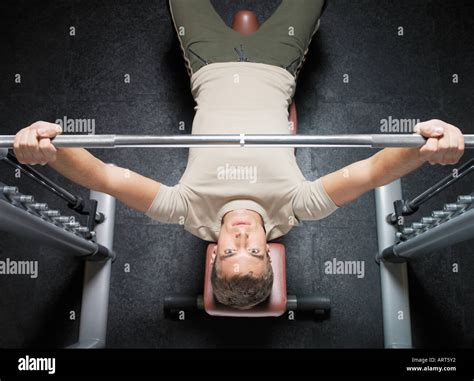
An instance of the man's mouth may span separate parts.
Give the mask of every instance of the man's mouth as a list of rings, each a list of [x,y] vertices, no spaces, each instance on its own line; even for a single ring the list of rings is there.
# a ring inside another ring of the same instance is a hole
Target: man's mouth
[[[250,225],[250,223],[246,221],[237,221],[233,223],[232,226],[248,225]]]

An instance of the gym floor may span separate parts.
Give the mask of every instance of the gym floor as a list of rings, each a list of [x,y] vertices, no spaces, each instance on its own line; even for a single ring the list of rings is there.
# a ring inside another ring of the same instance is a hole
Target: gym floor
[[[330,318],[319,322],[311,319],[218,319],[201,315],[181,321],[166,320],[162,313],[163,296],[175,293],[198,294],[202,291],[205,243],[177,226],[161,224],[118,203],[114,245],[118,256],[112,271],[107,347],[179,348],[184,347],[383,348],[383,333],[379,269],[374,261],[377,245],[373,191],[321,221],[306,222],[282,239],[287,251],[287,283],[290,294],[318,293],[331,297],[333,305]],[[13,134],[37,120],[54,121],[59,118],[94,118],[97,134],[190,134],[194,103],[177,38],[164,0],[77,1],[30,1],[1,2],[0,10],[4,32],[0,36],[5,53],[0,61],[0,134]],[[379,133],[382,119],[442,119],[461,128],[463,132],[473,134],[474,4],[471,0],[378,1],[372,0],[330,0],[300,75],[295,97],[301,134]],[[39,278],[0,275],[0,347],[63,347],[74,343],[78,336],[83,268],[81,260],[18,236],[0,232],[0,259],[39,260]],[[474,259],[471,240],[409,263],[410,293],[414,347],[474,347]],[[185,169],[188,151],[182,149],[121,149],[91,151],[103,160],[133,170],[169,185],[176,185]],[[370,149],[297,149],[298,162],[307,179],[314,179],[373,153]],[[237,9],[254,9],[261,22],[272,14],[280,0],[211,0],[217,11],[228,25]],[[402,180],[404,196],[413,197],[450,172],[452,167],[426,165]],[[0,162],[0,180],[9,185],[18,185],[21,191],[66,212],[63,204],[27,178],[16,178],[10,167]],[[474,189],[471,175],[423,206],[418,218],[463,194],[470,194]],[[333,259],[365,261],[365,276],[324,274],[324,263]],[[39,170],[85,198],[89,192],[66,181],[47,167]],[[69,36],[70,25],[76,28],[76,36]],[[349,74],[350,83],[343,83],[343,74]],[[21,84],[15,83],[15,74],[21,74]],[[125,74],[130,74],[130,83],[123,83]],[[453,83],[453,74],[459,74],[459,83]],[[474,156],[468,151],[461,162]],[[185,130],[178,129],[181,121],[185,121]],[[458,273],[452,270],[455,263],[460,267]],[[405,35],[397,35],[401,25]],[[77,320],[70,320],[72,310]]]

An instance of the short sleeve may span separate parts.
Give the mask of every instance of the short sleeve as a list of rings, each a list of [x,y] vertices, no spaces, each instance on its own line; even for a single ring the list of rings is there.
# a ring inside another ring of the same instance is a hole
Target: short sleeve
[[[306,180],[302,182],[293,200],[293,210],[296,217],[300,220],[318,220],[327,217],[339,208],[329,196],[324,188],[321,178],[311,182]]]
[[[173,224],[184,223],[187,213],[187,205],[185,196],[182,191],[180,183],[172,187],[161,184],[160,188],[151,205],[145,214],[151,218],[160,221],[160,222]]]

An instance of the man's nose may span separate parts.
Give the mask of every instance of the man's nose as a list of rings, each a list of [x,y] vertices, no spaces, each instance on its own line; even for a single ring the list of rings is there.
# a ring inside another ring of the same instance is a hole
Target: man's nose
[[[243,240],[248,239],[249,235],[246,231],[242,230],[239,231],[235,233],[235,238],[238,239],[242,239],[240,240],[245,239]]]

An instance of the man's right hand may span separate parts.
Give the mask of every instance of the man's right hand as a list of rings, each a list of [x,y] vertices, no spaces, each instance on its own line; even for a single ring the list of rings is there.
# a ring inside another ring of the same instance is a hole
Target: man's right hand
[[[55,161],[57,150],[51,142],[51,139],[58,135],[63,131],[60,125],[41,121],[32,124],[32,125],[21,130],[16,134],[13,147],[15,155],[20,163],[33,165],[38,164],[44,165]]]

